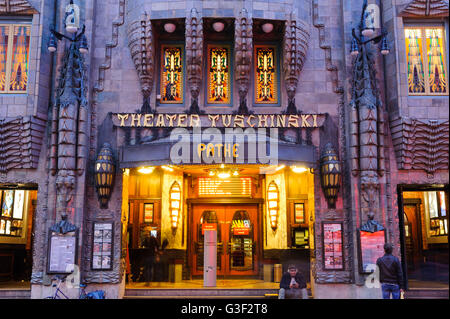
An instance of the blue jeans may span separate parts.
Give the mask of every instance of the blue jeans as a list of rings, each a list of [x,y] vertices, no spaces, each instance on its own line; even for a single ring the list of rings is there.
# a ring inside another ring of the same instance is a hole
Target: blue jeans
[[[390,299],[390,296],[392,292],[392,299],[400,299],[400,290],[399,285],[395,284],[390,284],[382,283],[381,288],[382,286],[382,291],[383,299]]]

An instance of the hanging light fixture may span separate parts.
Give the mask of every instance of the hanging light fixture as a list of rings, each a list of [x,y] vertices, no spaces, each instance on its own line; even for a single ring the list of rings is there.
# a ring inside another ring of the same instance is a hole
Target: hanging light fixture
[[[215,22],[214,22],[212,26],[213,26],[213,29],[217,32],[222,32],[224,30],[225,24],[223,22],[219,21]]]
[[[170,191],[169,192],[169,199],[170,205],[169,212],[170,210],[171,227],[173,231],[174,232],[175,232],[178,226],[180,217],[181,203],[181,189],[178,183],[179,182],[174,182],[171,187]]]
[[[352,56],[357,56],[359,52],[359,49],[357,41],[355,38],[352,38],[351,48],[350,53]]]
[[[88,52],[88,45],[86,36],[83,33],[83,36],[82,36],[79,48],[79,51],[83,54],[87,54]]]
[[[341,176],[342,171],[340,162],[336,153],[331,143],[326,144],[320,160],[320,164],[321,182],[323,191],[328,203],[328,207],[334,209],[336,204],[338,189],[339,189]]]
[[[261,27],[263,31],[263,32],[268,33],[272,32],[274,28],[274,25],[271,23],[264,23]]]
[[[164,24],[164,30],[169,33],[173,33],[175,31],[176,27],[177,26],[173,23],[169,22]]]
[[[267,192],[267,199],[268,211],[270,223],[270,225],[273,231],[276,231],[278,225],[279,205],[279,192],[278,187],[274,181],[273,181],[269,184]]]
[[[48,44],[48,50],[49,52],[53,52],[57,51],[57,40],[53,32],[51,32]]]
[[[384,55],[388,55],[390,52],[389,46],[388,44],[386,35],[384,35],[382,39],[381,48],[381,54]]]
[[[114,180],[115,168],[113,153],[111,147],[109,143],[105,143],[101,149],[97,157],[95,164],[94,170],[95,182],[95,186],[97,190],[101,208],[104,209],[108,207],[108,202],[111,195]]]

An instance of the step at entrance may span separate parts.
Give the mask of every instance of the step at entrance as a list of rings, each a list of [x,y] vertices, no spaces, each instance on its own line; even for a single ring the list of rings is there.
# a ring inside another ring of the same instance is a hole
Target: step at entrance
[[[447,288],[410,288],[412,289],[408,289],[405,293],[405,299],[449,299],[449,289]]]
[[[261,299],[267,298],[266,295],[271,295],[278,294],[278,289],[126,289],[124,299],[140,299],[161,298],[176,299],[187,298],[220,299],[244,299],[248,298]]]

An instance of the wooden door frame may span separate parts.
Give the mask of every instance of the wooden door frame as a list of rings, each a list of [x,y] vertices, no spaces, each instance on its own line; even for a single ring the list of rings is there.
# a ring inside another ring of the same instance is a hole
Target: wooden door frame
[[[263,222],[264,218],[263,213],[263,209],[264,199],[260,198],[188,198],[186,200],[188,225],[187,244],[187,253],[190,254],[193,250],[193,227],[194,223],[193,216],[193,206],[201,204],[212,205],[257,205],[257,214],[256,219],[258,236],[260,244],[258,243],[256,250],[260,260],[262,260],[263,246]],[[192,280],[193,266],[193,258],[189,257],[188,259],[189,275]],[[258,277],[260,273],[259,260],[255,260],[255,263],[258,263]]]
[[[404,208],[404,206],[414,206],[415,208],[415,216],[417,223],[417,232],[416,236],[418,236],[418,247],[420,255],[422,255],[423,247],[423,236],[422,232],[423,230],[422,228],[421,211],[420,205],[422,204],[422,200],[421,199],[409,198],[405,198],[407,199],[403,199],[403,203],[402,210],[405,215]],[[404,220],[403,223],[404,225]],[[412,233],[412,228],[411,231]]]
[[[406,199],[403,198],[403,192],[412,192],[439,191],[443,191],[449,193],[450,189],[449,184],[434,184],[422,185],[418,184],[406,185],[397,185],[398,211],[399,225],[400,245],[401,257],[401,261],[403,273],[403,277],[406,289],[408,289],[408,277],[406,259],[406,243],[404,227],[404,213],[403,206]]]

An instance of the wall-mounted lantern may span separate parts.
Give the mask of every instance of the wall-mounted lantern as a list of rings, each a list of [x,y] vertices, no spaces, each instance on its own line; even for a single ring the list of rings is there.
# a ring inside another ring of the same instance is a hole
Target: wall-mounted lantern
[[[212,26],[213,26],[213,29],[217,32],[222,32],[224,30],[225,26],[225,24],[223,22],[219,21],[215,22],[214,22]]]
[[[271,23],[264,23],[261,27],[264,33],[269,33],[273,31],[274,27],[275,26]]]
[[[273,231],[276,231],[278,225],[279,205],[279,200],[280,196],[279,191],[277,184],[273,181],[269,184],[267,192],[267,201],[269,217],[270,221],[270,225]]]
[[[340,186],[341,173],[342,171],[340,162],[336,153],[331,143],[326,144],[320,160],[320,164],[321,182],[323,191],[328,203],[328,207],[334,209],[336,204],[338,190]]]
[[[169,193],[170,211],[171,227],[173,232],[175,232],[178,227],[180,217],[181,203],[181,189],[178,183],[179,182],[174,182],[171,187]]]
[[[69,4],[66,6],[65,13],[65,28],[68,33],[77,33],[80,26],[80,10],[79,6],[73,3],[73,0],[71,0]]]
[[[97,190],[101,208],[104,209],[108,207],[108,202],[113,188],[115,171],[115,166],[113,153],[111,147],[109,143],[104,143],[97,157],[95,164],[94,172],[95,186]]]

